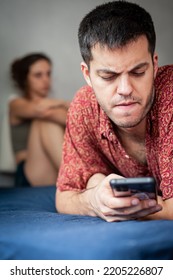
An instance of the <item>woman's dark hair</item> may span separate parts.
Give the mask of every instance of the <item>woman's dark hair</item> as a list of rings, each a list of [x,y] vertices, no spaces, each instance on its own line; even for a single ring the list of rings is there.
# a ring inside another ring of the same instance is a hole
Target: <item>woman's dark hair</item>
[[[38,61],[42,60],[46,60],[49,64],[52,64],[51,59],[46,55],[42,53],[32,53],[25,56],[14,61],[11,65],[11,77],[15,83],[15,84],[20,90],[25,91],[27,86],[27,76],[29,72],[31,65]]]
[[[78,32],[78,37],[81,54],[84,60],[88,65],[92,58],[91,48],[97,43],[104,47],[106,45],[109,49],[120,48],[124,46],[131,41],[135,41],[140,35],[145,35],[148,41],[150,54],[153,55],[155,50],[156,38],[154,26],[152,19],[149,13],[143,8],[136,4],[125,1],[112,1],[96,7],[96,8],[87,14],[83,19],[80,24]]]

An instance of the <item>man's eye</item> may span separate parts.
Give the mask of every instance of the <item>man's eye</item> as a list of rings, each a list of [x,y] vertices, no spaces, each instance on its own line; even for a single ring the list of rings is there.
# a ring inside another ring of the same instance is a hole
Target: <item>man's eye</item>
[[[105,77],[101,76],[102,79],[108,81],[113,79],[114,78],[115,78],[114,74],[113,76],[109,76]]]
[[[132,72],[132,75],[139,77],[144,75],[145,73],[145,71],[141,72]]]

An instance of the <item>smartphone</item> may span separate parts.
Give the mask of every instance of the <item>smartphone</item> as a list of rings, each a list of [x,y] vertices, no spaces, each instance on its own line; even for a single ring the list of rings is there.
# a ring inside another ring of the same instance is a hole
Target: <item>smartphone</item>
[[[136,177],[134,178],[129,178],[111,179],[110,182],[110,186],[117,191],[121,192],[121,191],[125,192],[126,191],[130,191],[132,195],[137,197],[141,200],[148,199],[155,199],[157,202],[157,195],[156,182],[154,178],[152,177]]]

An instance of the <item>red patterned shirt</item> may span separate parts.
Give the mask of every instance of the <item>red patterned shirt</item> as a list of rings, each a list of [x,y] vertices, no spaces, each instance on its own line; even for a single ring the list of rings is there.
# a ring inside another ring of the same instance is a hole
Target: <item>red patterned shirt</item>
[[[63,152],[63,157],[56,186],[62,191],[67,190],[80,190],[85,189],[88,180],[94,173],[102,173],[106,175],[114,173],[127,177],[153,176],[156,180],[159,188],[162,192],[163,199],[167,199],[173,197],[173,66],[164,66],[159,68],[155,82],[155,101],[153,106],[147,117],[146,148],[147,166],[140,163],[127,155],[116,136],[116,132],[110,120],[104,112],[97,102],[94,92],[89,86],[82,87],[77,93],[71,104],[68,115]]]

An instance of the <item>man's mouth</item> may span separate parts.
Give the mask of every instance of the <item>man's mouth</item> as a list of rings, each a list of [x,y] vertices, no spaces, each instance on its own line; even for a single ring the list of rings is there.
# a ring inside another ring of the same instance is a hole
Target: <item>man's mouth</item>
[[[138,103],[139,102],[133,102],[135,101],[131,102],[122,102],[115,105],[114,108],[116,108],[122,110],[129,110],[134,108]]]
[[[134,101],[130,101],[128,102],[122,102],[115,105],[116,107],[119,106],[129,106],[137,104],[136,100],[134,103]]]

